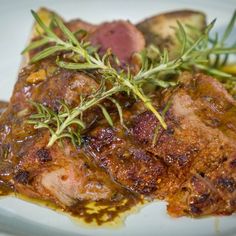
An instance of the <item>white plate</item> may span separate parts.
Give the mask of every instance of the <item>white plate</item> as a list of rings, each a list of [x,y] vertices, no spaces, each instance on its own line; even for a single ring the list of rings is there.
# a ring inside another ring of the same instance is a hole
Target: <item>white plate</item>
[[[24,48],[32,23],[32,17],[30,13],[30,9],[36,9],[41,6],[45,6],[53,9],[67,19],[70,19],[78,17],[91,22],[98,23],[106,20],[121,19],[129,19],[134,23],[144,18],[164,11],[188,8],[199,10],[206,12],[209,20],[219,18],[216,25],[218,30],[222,29],[229,20],[236,6],[236,0],[215,1],[206,1],[202,0],[194,1],[183,0],[175,1],[168,0],[158,1],[147,0],[143,1],[133,0],[118,0],[114,1],[108,0],[103,1],[81,0],[69,1],[47,0],[36,1],[28,0],[14,1],[0,0],[0,50],[1,54],[0,73],[0,100],[9,100],[17,75],[21,57],[20,52]],[[4,198],[0,200],[0,235],[35,236],[57,235],[72,236],[91,235],[104,236],[108,235],[121,236],[144,236],[142,235],[153,236],[158,235],[162,236],[181,235],[202,236],[225,235],[229,236],[236,235],[236,219],[235,215],[227,217],[210,217],[202,219],[194,219],[186,218],[172,219],[166,213],[166,204],[163,202],[153,203],[141,209],[139,213],[131,215],[128,217],[123,228],[117,229],[101,229],[83,228],[72,221],[66,216],[45,208],[13,198]]]

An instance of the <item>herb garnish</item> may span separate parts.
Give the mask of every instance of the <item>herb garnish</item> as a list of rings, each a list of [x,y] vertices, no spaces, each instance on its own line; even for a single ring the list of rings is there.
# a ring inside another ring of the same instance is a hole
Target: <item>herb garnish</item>
[[[233,76],[212,67],[218,63],[211,64],[211,58],[215,57],[218,62],[220,55],[225,55],[224,62],[227,60],[229,54],[236,53],[236,46],[235,44],[230,47],[225,47],[225,41],[231,32],[236,19],[236,11],[234,14],[226,31],[221,40],[217,38],[210,40],[209,33],[214,26],[215,20],[209,24],[196,40],[190,40],[182,24],[178,22],[178,34],[182,44],[181,53],[177,58],[170,61],[167,50],[160,52],[156,47],[151,48],[157,55],[156,60],[151,60],[148,56],[147,50],[139,54],[142,65],[141,69],[137,74],[133,75],[128,68],[125,70],[114,68],[119,65],[119,61],[111,54],[110,50],[101,58],[96,51],[91,49],[91,45],[89,42],[77,39],[73,33],[69,30],[56,15],[53,19],[53,24],[60,28],[66,40],[61,39],[55,34],[51,28],[46,26],[34,11],[31,12],[44,33],[40,39],[31,43],[23,52],[24,53],[42,46],[46,46],[46,48],[38,53],[31,59],[31,64],[59,52],[63,54],[70,52],[77,56],[80,60],[70,62],[61,60],[60,53],[56,61],[58,66],[66,69],[82,71],[96,71],[101,79],[101,86],[92,96],[82,97],[80,103],[77,107],[70,108],[64,103],[61,104],[61,109],[57,112],[52,111],[51,109],[41,104],[33,102],[33,104],[37,109],[37,113],[32,115],[29,121],[37,129],[46,128],[50,131],[51,135],[48,145],[49,148],[58,140],[66,137],[71,139],[74,144],[81,144],[81,131],[86,128],[82,118],[83,113],[90,108],[94,106],[99,106],[108,122],[112,127],[113,123],[107,109],[100,103],[106,99],[109,99],[116,105],[121,123],[124,125],[122,113],[122,108],[116,99],[112,96],[123,91],[129,96],[133,96],[143,102],[147,109],[151,111],[159,121],[161,126],[166,130],[167,126],[161,114],[155,109],[149,96],[144,93],[143,87],[150,83],[163,88],[176,85],[175,82],[166,80],[167,75],[178,74],[184,70],[190,70],[196,68],[217,76],[229,78]],[[111,66],[111,60],[116,62],[116,66]]]

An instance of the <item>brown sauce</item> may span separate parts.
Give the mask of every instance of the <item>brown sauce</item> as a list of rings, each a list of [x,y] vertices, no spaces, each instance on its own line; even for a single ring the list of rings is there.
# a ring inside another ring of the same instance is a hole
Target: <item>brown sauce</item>
[[[114,202],[106,200],[102,201],[95,202],[87,201],[79,201],[74,205],[70,207],[66,208],[61,208],[54,203],[50,201],[46,201],[39,199],[31,198],[25,195],[20,194],[10,190],[5,186],[0,184],[0,196],[3,197],[12,196],[28,202],[33,203],[40,206],[49,208],[55,211],[70,217],[72,221],[84,227],[98,227],[100,226],[108,228],[118,228],[123,226],[125,218],[132,213],[132,214],[138,212],[139,210],[146,202],[142,197],[127,196],[127,198],[119,202]]]
[[[59,212],[70,216],[73,220],[84,226],[88,226],[97,227],[95,226],[116,227],[122,225],[125,217],[132,212],[136,211],[145,201],[142,196],[134,193],[125,189],[114,182],[111,183],[114,188],[114,190],[118,190],[116,194],[109,200],[88,201],[90,200],[78,200],[76,203],[69,207],[61,207],[55,201],[47,200],[42,200],[39,196],[38,198],[30,197],[18,192],[15,188],[14,181],[14,170],[18,164],[18,161],[8,159],[7,155],[11,155],[11,151],[7,147],[0,150],[5,152],[0,154],[0,159],[1,163],[0,168],[0,196],[5,197],[12,196],[37,204],[41,206],[45,206]],[[21,181],[25,188],[30,188],[30,182],[28,187],[27,185],[28,183],[22,179],[25,176],[21,176],[20,181],[18,178],[17,182]],[[99,167],[94,165],[93,163],[88,160],[87,162],[92,169],[98,169]],[[13,147],[17,150],[20,150],[16,147]]]
[[[75,205],[72,207],[68,209],[71,215],[75,217],[80,216],[78,217],[82,218],[85,223],[88,223],[94,225],[105,225],[107,226],[120,224],[122,223],[122,219],[131,211],[135,210],[136,207],[139,206],[145,202],[140,198],[135,198],[131,196],[130,197],[130,198],[123,199],[123,200],[117,203],[117,202],[106,201],[94,202],[79,202]]]

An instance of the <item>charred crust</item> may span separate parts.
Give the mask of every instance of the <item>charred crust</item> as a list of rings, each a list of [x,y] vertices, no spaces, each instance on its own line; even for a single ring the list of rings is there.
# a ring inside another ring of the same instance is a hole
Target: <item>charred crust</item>
[[[205,177],[205,173],[204,172],[200,172],[198,173],[203,179]]]
[[[223,154],[222,158],[219,159],[219,164],[221,164],[227,161],[228,159],[228,157],[224,155]]]
[[[116,142],[117,136],[116,138],[115,133],[113,129],[109,127],[101,130],[96,137],[93,137],[87,138],[87,141],[90,141],[91,147],[95,149],[98,152],[102,152],[105,148],[110,146],[115,140]]]
[[[48,149],[42,148],[40,149],[36,152],[37,158],[38,159],[40,163],[45,163],[51,161],[52,161],[52,157]]]
[[[196,204],[203,204],[204,203],[209,199],[210,195],[209,193],[203,193],[205,194],[201,194],[198,198],[198,199],[193,202]]]
[[[175,132],[174,128],[173,128],[169,126],[168,126],[166,131],[166,135],[167,134],[170,136],[174,134]]]
[[[154,130],[158,123],[157,124],[157,120],[155,117],[151,112],[147,111],[143,113],[142,113],[135,117],[133,124],[133,126],[131,130],[134,137],[137,141],[143,144],[147,144],[152,138]]]
[[[234,192],[236,188],[236,184],[234,179],[232,178],[223,177],[219,177],[216,182],[216,185],[220,188],[224,189],[231,193],[233,193]]]
[[[202,210],[198,207],[194,205],[196,204],[190,204],[190,213],[194,215],[198,215],[202,214]]]
[[[90,166],[86,161],[83,165],[84,169],[90,169]]]
[[[230,167],[232,168],[236,168],[236,159],[232,160],[230,163]]]
[[[91,139],[91,137],[87,136],[85,136],[85,135],[81,137],[81,141],[83,144],[84,145],[88,145],[90,143]]]
[[[181,167],[186,165],[189,161],[189,157],[188,156],[184,154],[185,155],[179,155],[178,158],[178,165]]]
[[[21,171],[17,171],[19,172],[15,175],[14,180],[19,183],[25,185],[27,185],[29,182],[30,173],[28,171],[20,170]]]

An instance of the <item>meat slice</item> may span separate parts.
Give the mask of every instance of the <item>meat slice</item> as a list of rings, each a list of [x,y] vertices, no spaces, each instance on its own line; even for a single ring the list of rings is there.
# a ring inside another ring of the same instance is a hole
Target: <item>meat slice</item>
[[[114,21],[116,22],[102,24],[91,34],[90,39],[91,43],[100,47],[100,53],[104,53],[108,48],[111,48],[113,53],[119,58],[122,63],[126,63],[130,62],[131,57],[133,53],[138,52],[144,49],[145,43],[144,37],[140,31],[128,21]]]
[[[193,75],[185,74],[181,78],[182,82],[179,87],[170,92],[170,90],[163,95],[163,103],[160,107],[164,108],[166,103],[170,101],[171,105],[166,115],[168,130],[163,130],[153,115],[148,111],[143,111],[135,105],[129,117],[130,130],[128,134],[120,131],[119,126],[107,133],[107,128],[97,128],[90,133],[91,137],[87,147],[99,165],[107,169],[107,171],[115,180],[137,192],[160,199],[165,198],[169,203],[168,210],[170,214],[175,216],[188,215],[199,216],[213,214],[229,214],[235,211],[235,168],[236,136],[236,103],[219,82],[212,78],[201,74]],[[153,137],[157,129],[157,141],[153,144]]]
[[[111,199],[116,194],[118,190],[101,169],[97,168],[87,160],[85,154],[76,150],[69,142],[65,144],[66,148],[63,149],[56,145],[50,149],[45,148],[48,138],[48,134],[37,136],[37,144],[33,138],[23,143],[25,146],[20,148],[19,151],[22,159],[15,171],[14,178],[14,185],[15,189],[22,193],[32,197],[36,197],[41,199],[50,200],[64,207],[73,205],[79,200],[83,200],[98,201],[104,199]],[[35,146],[31,146],[33,142]]]
[[[84,21],[80,19],[76,19],[69,21],[64,24],[68,27],[70,31],[74,32],[78,32],[80,30],[84,30],[89,34],[93,33],[97,28],[97,25],[92,24],[88,22]]]
[[[107,173],[88,158],[85,152],[78,147],[73,146],[69,139],[55,144],[50,148],[46,148],[49,140],[49,132],[46,130],[35,130],[32,125],[28,124],[29,115],[36,112],[28,100],[36,101],[50,107],[55,111],[59,110],[61,100],[63,100],[70,106],[77,106],[80,101],[80,95],[90,95],[98,86],[95,80],[87,75],[76,71],[69,71],[56,67],[55,58],[51,58],[30,66],[28,66],[22,70],[15,86],[14,91],[7,109],[0,117],[0,186],[1,194],[5,194],[11,191],[25,195],[29,197],[48,201],[59,206],[66,211],[74,212],[82,217],[89,219],[94,219],[100,222],[108,221],[112,220],[113,215],[117,216],[117,213],[104,217],[111,208],[115,207],[120,208],[119,212],[127,210],[138,202],[140,198],[133,193],[114,182]],[[99,212],[104,208],[97,209],[97,213],[91,215],[88,211],[90,202],[96,202],[97,206],[101,203],[108,211]],[[92,110],[86,114],[84,120],[88,125],[99,117],[99,112],[94,113]],[[33,81],[34,76],[39,76],[43,74],[43,79]]]
[[[59,142],[50,148],[46,147],[49,140],[49,134],[47,130],[36,130],[27,121],[30,115],[36,111],[29,102],[31,100],[42,103],[57,112],[61,105],[62,99],[68,106],[75,107],[80,103],[81,95],[88,96],[98,89],[99,85],[94,77],[90,77],[86,74],[59,68],[55,63],[56,58],[52,56],[37,63],[29,65],[22,69],[6,112],[0,118],[0,185],[5,187],[3,194],[9,191],[15,191],[33,198],[47,200],[67,210],[90,220],[97,216],[95,220],[104,221],[112,220],[113,215],[117,217],[118,213],[111,209],[119,208],[119,212],[125,211],[134,205],[140,200],[139,196],[116,183],[105,171],[89,158],[83,150],[75,147],[67,140],[61,143]],[[133,53],[142,50],[144,46],[144,40],[141,33],[130,23],[121,21],[96,26],[80,20],[75,20],[65,23],[68,28],[78,36],[76,32],[83,29],[88,33],[83,39],[92,38],[94,44],[101,47],[100,53],[109,47],[123,62],[127,63]],[[100,118],[100,112],[94,108],[84,114],[84,121],[88,127]],[[91,202],[104,206],[89,218],[88,208]],[[46,20],[45,24],[49,24],[54,13],[42,8],[40,14],[44,15]],[[109,31],[115,32],[104,40],[101,34]],[[43,48],[38,48],[30,52],[29,59]],[[58,36],[63,37],[62,32],[57,28],[53,29]],[[123,34],[121,38],[119,33]],[[107,211],[103,210],[105,206]]]
[[[145,46],[145,40],[143,34],[132,24],[128,21],[119,21],[109,22],[103,23],[99,25],[95,25],[84,21],[80,19],[76,19],[64,23],[69,30],[74,33],[77,38],[81,41],[81,35],[83,40],[87,40],[91,42],[93,46],[97,47],[99,48],[99,52],[102,56],[108,48],[119,58],[122,64],[126,65],[130,63],[132,55],[136,52],[139,52],[143,50]],[[47,26],[49,25],[54,13],[48,10],[43,8],[38,11],[38,13],[42,18]],[[26,65],[30,58],[43,49],[43,47],[39,47],[39,48],[32,50],[29,55],[29,58],[23,62],[21,66]],[[61,38],[66,39],[61,30],[57,26],[52,30]],[[30,38],[33,40],[38,39],[41,35],[35,34],[36,30],[37,24],[32,29],[32,34]],[[57,17],[61,18],[60,16]]]
[[[145,46],[145,40],[143,34],[132,24],[128,21],[121,21],[108,22],[97,25],[84,21],[80,19],[75,19],[67,22],[63,20],[60,16],[53,12],[45,8],[42,8],[37,11],[37,13],[48,27],[54,15],[61,19],[71,32],[75,33],[75,36],[79,39],[83,38],[83,40],[87,40],[91,42],[94,46],[98,47],[101,55],[105,53],[107,49],[111,49],[114,55],[115,55],[120,59],[121,63],[125,65],[130,63],[133,53],[142,51]],[[26,66],[29,61],[37,52],[41,51],[45,47],[40,47],[33,50],[24,57],[21,67]],[[39,32],[39,28],[37,24],[34,24],[30,37],[29,37],[31,41],[37,40],[43,32],[41,29]],[[57,26],[52,30],[61,38],[66,39],[61,30]]]
[[[116,181],[121,184],[125,187],[142,194],[149,195],[156,191],[158,187],[157,184],[158,178],[165,173],[165,168],[158,158],[148,153],[140,147],[136,146],[128,136],[122,134],[122,128],[117,125],[115,130],[108,127],[102,128],[99,126],[92,131],[85,147],[86,151],[90,154],[101,167],[105,168]]]

